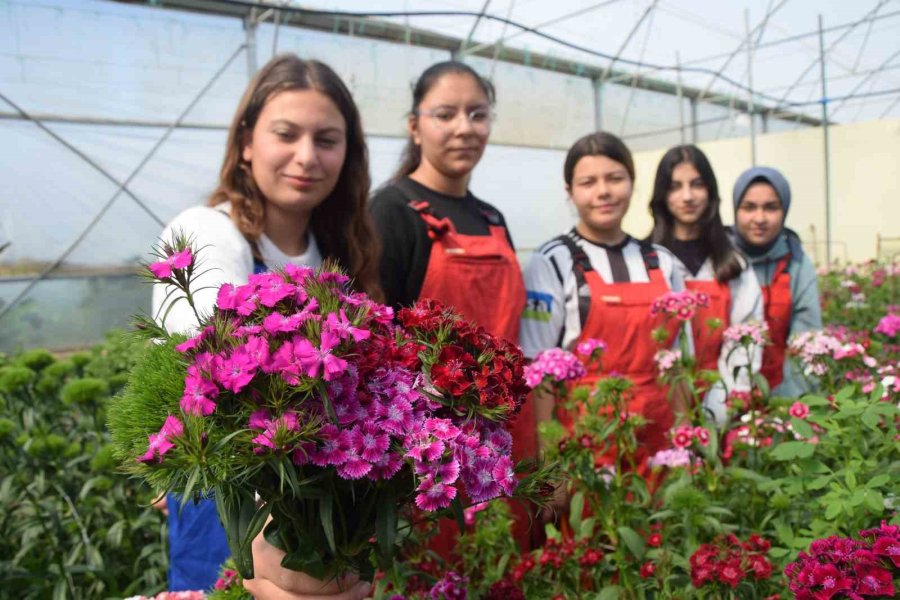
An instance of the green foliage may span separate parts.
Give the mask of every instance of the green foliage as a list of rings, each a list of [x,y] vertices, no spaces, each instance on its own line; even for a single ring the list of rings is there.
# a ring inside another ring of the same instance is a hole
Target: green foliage
[[[472,515],[472,524],[460,538],[457,551],[462,561],[464,571],[473,575],[470,581],[470,589],[475,592],[475,597],[485,596],[490,585],[502,579],[509,565],[510,558],[519,552],[516,543],[510,534],[513,522],[509,503],[502,501],[486,502],[484,509]]]
[[[759,503],[744,503],[742,510],[747,518],[772,523],[773,532],[783,548],[793,551],[804,549],[810,540],[831,535],[851,536],[883,519],[897,519],[896,504],[900,488],[900,441],[896,437],[896,424],[900,418],[900,410],[894,403],[881,401],[880,386],[868,396],[856,396],[852,387],[837,392],[834,406],[825,398],[808,396],[800,400],[810,405],[811,411],[805,421],[807,433],[816,433],[805,440],[794,440],[792,436],[784,436],[765,453],[754,490]]]
[[[11,357],[6,366],[0,368],[0,389],[3,393],[4,411],[0,424],[0,503],[4,508],[0,517],[0,598],[60,598],[79,599],[114,598],[161,591],[166,586],[165,523],[162,514],[148,506],[152,496],[149,489],[119,473],[103,418],[109,398],[110,378],[119,376],[135,354],[116,341],[109,347],[100,347],[59,361],[42,349]]]
[[[107,444],[100,447],[96,452],[91,461],[90,465],[92,470],[99,473],[106,473],[114,471],[118,463],[115,457],[114,447],[110,444]]]
[[[42,396],[48,396],[56,394],[65,383],[68,378],[75,373],[76,368],[74,363],[69,360],[62,360],[53,363],[44,368],[41,372],[35,387],[35,391]]]
[[[26,367],[34,371],[41,371],[46,367],[53,364],[56,360],[50,352],[41,348],[26,351],[17,357],[16,364]]]
[[[15,423],[11,420],[7,418],[0,418],[0,441],[5,441],[11,438],[13,433],[15,430]]]
[[[109,393],[109,385],[105,380],[94,378],[84,378],[71,381],[64,386],[60,395],[63,403],[69,405],[73,404],[86,405],[96,404]]]
[[[128,376],[129,371],[135,366],[144,353],[144,342],[131,332],[125,332],[121,330],[113,330],[106,334],[106,342],[97,345],[92,348],[88,359],[82,366],[84,375],[109,380],[116,378],[120,381]],[[70,359],[75,361],[78,355],[74,355]]]
[[[186,364],[174,348],[178,341],[170,340],[163,344],[151,344],[146,347],[142,359],[133,370],[132,380],[117,397],[113,398],[109,408],[108,421],[116,456],[121,461],[129,460],[145,452],[147,436],[157,432],[165,421],[167,415],[177,413],[179,409],[177,400],[183,391]]]
[[[90,363],[92,359],[90,354],[86,352],[78,352],[71,355],[70,359],[77,368],[82,369],[89,363]]]
[[[7,394],[13,394],[24,393],[36,378],[36,373],[28,367],[20,366],[7,366],[0,369],[0,392]]]

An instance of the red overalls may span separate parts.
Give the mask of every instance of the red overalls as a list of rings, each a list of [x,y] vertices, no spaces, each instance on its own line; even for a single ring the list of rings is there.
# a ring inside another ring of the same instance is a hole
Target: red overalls
[[[460,235],[448,218],[436,218],[427,202],[410,202],[409,206],[418,213],[427,226],[432,246],[425,277],[419,299],[433,299],[453,308],[463,316],[494,334],[516,344],[518,343],[520,318],[526,303],[525,287],[517,257],[509,242],[505,227],[491,223],[493,215],[485,214],[489,222],[490,236]],[[513,458],[515,462],[536,456],[537,438],[533,401],[529,396],[523,404],[518,415],[509,429],[513,439]],[[523,549],[530,550],[532,533],[529,515],[519,503],[513,503],[512,507],[515,520],[513,533]],[[430,547],[444,557],[449,557],[459,533],[454,522],[446,519],[441,521],[440,532]]]
[[[668,388],[657,382],[657,368],[653,357],[659,349],[671,347],[680,323],[674,319],[665,324],[670,334],[665,344],[659,346],[652,339],[653,330],[665,325],[662,315],[653,316],[650,312],[652,301],[671,290],[660,269],[657,254],[649,244],[642,244],[641,249],[650,282],[606,283],[593,268],[583,250],[572,242],[571,248],[577,280],[583,280],[589,286],[591,303],[577,343],[593,338],[605,341],[610,349],[603,355],[601,373],[591,372],[577,384],[592,387],[600,378],[614,373],[629,378],[633,384],[627,404],[627,411],[642,414],[649,422],[637,432],[638,447],[635,458],[640,474],[647,475],[646,461],[658,451],[671,446],[668,434],[674,423],[674,415],[668,396]]]
[[[431,211],[428,202],[411,202],[410,206],[416,211],[427,225],[432,247],[425,277],[419,297],[434,299],[452,307],[469,320],[483,327],[491,333],[518,344],[519,321],[526,302],[525,288],[517,258],[509,243],[505,227],[489,224],[490,236],[460,235],[448,218],[438,219]]]
[[[790,276],[788,271],[791,255],[787,254],[778,261],[770,284],[762,287],[765,319],[769,329],[770,344],[764,348],[761,372],[768,382],[771,390],[775,388],[783,381],[784,363],[792,313],[792,298],[790,284]]]
[[[687,289],[700,293],[705,293],[709,298],[709,307],[698,307],[695,317],[692,321],[692,334],[694,345],[694,351],[697,368],[701,370],[718,370],[718,360],[721,353],[724,331],[730,324],[731,294],[729,283],[721,283],[714,279],[712,280],[689,280],[685,282]],[[711,319],[718,319],[721,324],[717,329],[711,329],[706,323]]]

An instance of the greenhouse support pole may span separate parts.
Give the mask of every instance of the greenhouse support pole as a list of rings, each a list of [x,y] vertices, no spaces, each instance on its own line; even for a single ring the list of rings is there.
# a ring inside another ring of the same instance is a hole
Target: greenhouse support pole
[[[830,166],[830,140],[827,87],[823,22],[821,14],[819,14],[818,19],[820,56],[822,105],[822,115],[824,146],[825,205],[826,229],[825,233],[826,243],[826,264],[830,267],[832,258],[831,253],[832,234],[831,219],[831,189]]]
[[[245,42],[247,61],[247,65],[248,79],[252,79],[257,70],[256,36],[257,24],[257,12],[254,7],[244,20]]]
[[[686,138],[683,99],[680,53],[677,50],[675,54],[676,58],[677,90],[677,97],[679,120],[680,142],[683,146],[686,142]]]
[[[593,93],[594,115],[594,131],[601,131],[603,128],[603,114],[602,105],[603,83],[602,79],[596,78],[592,80]]]
[[[275,9],[274,14],[274,27],[272,49],[272,56],[274,57],[277,53],[279,31],[281,16],[281,11]]]
[[[699,100],[695,97],[691,97],[690,102],[691,128],[692,143],[696,145],[699,141],[698,122],[698,106]]]
[[[754,168],[757,164],[757,154],[755,112],[753,85],[753,49],[754,45],[753,38],[753,33],[750,27],[749,9],[745,9],[745,27],[747,38],[747,63],[748,85],[748,112],[750,120],[751,163]]]

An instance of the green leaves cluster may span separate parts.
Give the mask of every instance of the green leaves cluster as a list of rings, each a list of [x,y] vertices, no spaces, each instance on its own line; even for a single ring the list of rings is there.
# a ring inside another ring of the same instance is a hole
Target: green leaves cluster
[[[149,506],[151,491],[118,472],[104,421],[111,392],[121,385],[123,372],[131,366],[141,350],[131,340],[113,333],[105,344],[61,359],[40,348],[0,360],[0,401],[4,416],[0,421],[0,537],[0,597],[46,599],[120,597],[159,591],[165,588],[166,559],[164,543],[165,527],[163,515]]]
[[[748,507],[750,516],[769,524],[780,546],[772,551],[777,555],[792,556],[807,546],[814,539],[831,535],[852,536],[884,519],[898,521],[897,509],[900,504],[900,446],[896,425],[900,416],[900,410],[894,403],[881,401],[882,390],[879,385],[869,396],[855,396],[851,386],[839,391],[831,401],[818,396],[806,396],[800,400],[811,407],[811,414],[804,420],[790,419],[790,428],[800,439],[788,434],[766,452],[763,467],[754,481],[755,490],[760,496],[760,506]]]

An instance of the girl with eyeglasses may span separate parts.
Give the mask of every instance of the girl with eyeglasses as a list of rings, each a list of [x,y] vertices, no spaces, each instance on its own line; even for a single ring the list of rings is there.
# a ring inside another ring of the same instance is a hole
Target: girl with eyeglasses
[[[745,352],[731,352],[731,347],[723,342],[723,332],[731,324],[763,321],[763,306],[760,286],[748,260],[732,245],[720,216],[720,200],[716,177],[706,155],[693,144],[670,148],[663,156],[658,166],[650,208],[655,223],[649,240],[668,249],[677,257],[688,289],[707,294],[710,298],[709,307],[699,309],[691,324],[697,368],[704,370],[718,370],[723,384],[717,384],[706,397],[704,405],[709,415],[719,422],[725,421],[725,393],[732,390],[749,391],[750,385],[748,366],[756,373],[760,370],[763,348],[755,348],[749,358]]]
[[[469,189],[471,175],[483,155],[491,130],[495,93],[492,84],[464,63],[451,61],[435,64],[424,71],[413,88],[413,99],[407,122],[409,137],[397,174],[371,200],[370,209],[382,242],[381,279],[387,302],[396,307],[409,305],[420,299],[433,299],[452,307],[471,321],[512,342],[518,343],[520,315],[525,305],[525,292],[520,267],[502,214],[491,205],[475,197]],[[533,456],[537,442],[531,401],[524,404],[513,429],[514,459]],[[520,542],[529,534],[517,531]],[[527,518],[520,524],[527,530]]]

